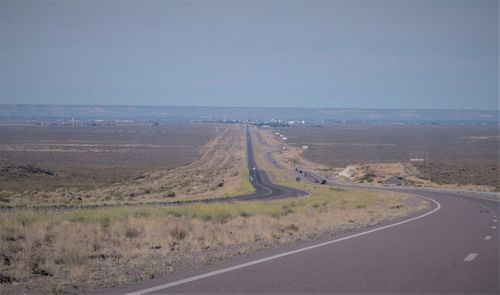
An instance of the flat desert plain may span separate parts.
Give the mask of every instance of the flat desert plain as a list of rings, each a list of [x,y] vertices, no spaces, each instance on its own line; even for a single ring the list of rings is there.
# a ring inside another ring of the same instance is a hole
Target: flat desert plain
[[[136,176],[148,170],[158,168],[171,168],[189,163],[200,156],[200,148],[215,135],[215,126],[196,124],[167,124],[159,126],[118,126],[80,127],[22,126],[0,126],[0,187],[10,190],[41,189],[48,190],[59,187],[78,186],[91,186],[116,182]]]
[[[306,159],[319,163],[323,163],[331,167],[340,168],[355,164],[398,163],[408,163],[410,159],[410,152],[416,151],[428,152],[428,165],[417,166],[419,177],[443,184],[484,185],[498,188],[500,184],[498,175],[499,149],[500,138],[498,126],[487,126],[457,125],[453,126],[437,125],[424,125],[420,126],[406,125],[326,125],[321,127],[303,127],[283,128],[279,131],[287,137],[289,145],[300,148],[306,144],[309,148],[302,153]]]

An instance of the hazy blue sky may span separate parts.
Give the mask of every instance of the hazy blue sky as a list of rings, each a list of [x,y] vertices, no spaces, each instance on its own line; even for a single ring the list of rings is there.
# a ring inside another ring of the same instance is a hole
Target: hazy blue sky
[[[427,108],[462,109],[498,109],[499,1],[354,1],[288,2],[284,1],[226,2],[33,2],[0,0],[0,103],[108,104],[325,107]]]

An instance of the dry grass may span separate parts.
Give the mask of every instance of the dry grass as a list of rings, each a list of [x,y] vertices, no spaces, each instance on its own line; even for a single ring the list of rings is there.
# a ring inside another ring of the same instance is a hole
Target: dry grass
[[[151,207],[117,208],[54,213],[47,213],[28,211],[5,212],[0,214],[0,276],[5,279],[1,289],[7,292],[25,292],[46,293],[52,289],[67,291],[101,287],[153,277],[163,272],[198,266],[223,258],[275,244],[283,244],[325,233],[341,232],[357,227],[376,224],[384,220],[400,217],[425,207],[425,203],[412,204],[413,200],[402,194],[381,194],[323,188],[316,191],[314,195],[307,198],[227,204],[196,204],[184,206],[159,208]],[[394,210],[394,204],[403,205]]]

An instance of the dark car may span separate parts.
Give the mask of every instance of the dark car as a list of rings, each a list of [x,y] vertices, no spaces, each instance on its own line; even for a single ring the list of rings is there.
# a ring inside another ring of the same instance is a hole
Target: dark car
[[[321,184],[326,184],[326,180],[324,178],[322,181],[321,179]]]

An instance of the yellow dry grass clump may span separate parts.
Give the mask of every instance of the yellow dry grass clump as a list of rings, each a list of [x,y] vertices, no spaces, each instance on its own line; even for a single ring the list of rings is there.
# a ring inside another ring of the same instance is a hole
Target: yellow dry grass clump
[[[245,252],[257,250],[270,245],[288,243],[316,235],[339,232],[362,226],[373,225],[385,220],[400,217],[425,207],[425,203],[403,194],[390,193],[382,195],[374,192],[348,191],[325,188],[308,197],[270,201],[205,204],[165,207],[129,207],[61,212],[12,211],[0,213],[0,277],[2,281],[0,292],[27,292],[44,293],[54,290],[70,291],[115,285],[115,284],[154,277],[160,273],[195,267]]]

